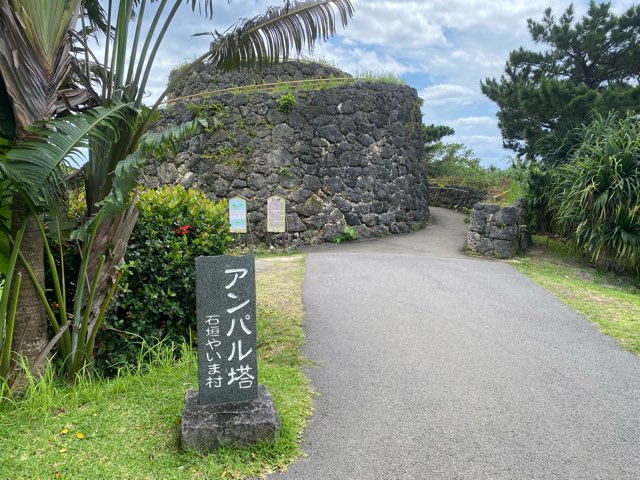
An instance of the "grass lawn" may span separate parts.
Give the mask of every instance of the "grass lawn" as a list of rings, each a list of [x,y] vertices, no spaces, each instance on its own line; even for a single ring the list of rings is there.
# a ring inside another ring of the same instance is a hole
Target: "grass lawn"
[[[259,373],[261,382],[267,385],[273,397],[282,421],[281,435],[275,444],[261,445],[246,449],[224,448],[208,456],[182,451],[179,446],[178,433],[185,389],[197,387],[196,355],[191,349],[182,347],[185,352],[181,361],[175,362],[169,348],[160,348],[150,353],[145,374],[130,372],[108,381],[84,380],[75,388],[61,386],[49,379],[32,386],[25,398],[3,408],[0,412],[0,479],[234,479],[260,475],[286,466],[301,454],[298,444],[301,431],[312,408],[311,391],[301,369],[305,362],[300,351],[303,343],[301,289],[304,272],[304,256],[262,258],[257,261]]]
[[[509,261],[514,267],[578,312],[597,325],[602,332],[616,338],[621,346],[640,355],[640,294],[638,277],[625,277],[597,270],[585,263],[571,257],[567,249],[559,242],[553,240],[547,241],[546,237],[534,237],[534,247],[528,255]]]

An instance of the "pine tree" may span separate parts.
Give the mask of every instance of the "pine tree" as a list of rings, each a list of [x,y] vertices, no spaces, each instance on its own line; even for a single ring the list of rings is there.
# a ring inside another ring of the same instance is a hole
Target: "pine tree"
[[[533,40],[544,47],[543,51],[537,52],[521,48],[511,52],[504,73],[499,80],[486,78],[481,84],[482,92],[499,105],[498,117],[505,147],[532,158],[541,156],[560,163],[573,146],[566,144],[566,133],[587,121],[593,111],[605,114],[611,111],[640,111],[640,6],[633,6],[620,16],[611,13],[611,4],[592,1],[587,14],[577,21],[572,4],[557,20],[549,7],[545,12],[541,22],[528,19],[528,28]]]

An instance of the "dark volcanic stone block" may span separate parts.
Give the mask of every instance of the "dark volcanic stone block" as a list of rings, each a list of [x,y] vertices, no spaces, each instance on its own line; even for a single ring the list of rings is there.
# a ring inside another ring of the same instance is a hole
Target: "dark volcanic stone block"
[[[187,390],[185,397],[185,405],[181,425],[181,443],[184,449],[197,451],[205,453],[213,451],[223,444],[231,444],[241,446],[250,445],[266,441],[274,441],[277,437],[281,424],[277,411],[267,388],[263,385],[258,386],[258,399],[241,403],[218,405],[200,405],[197,390]]]

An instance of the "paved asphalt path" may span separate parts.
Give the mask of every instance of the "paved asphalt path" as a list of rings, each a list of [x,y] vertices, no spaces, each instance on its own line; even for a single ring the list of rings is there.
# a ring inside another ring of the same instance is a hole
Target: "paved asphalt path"
[[[307,355],[317,363],[307,371],[318,394],[303,445],[307,457],[296,462],[287,472],[269,477],[275,480],[461,479],[640,479],[640,358],[623,350],[581,317],[503,262],[466,258],[460,254],[466,229],[459,215],[433,207],[433,226],[422,232],[380,240],[315,249],[308,255],[303,297],[306,313]]]

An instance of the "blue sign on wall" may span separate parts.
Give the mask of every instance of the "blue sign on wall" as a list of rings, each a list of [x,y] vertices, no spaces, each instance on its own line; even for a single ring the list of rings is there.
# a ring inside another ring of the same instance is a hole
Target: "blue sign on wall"
[[[229,201],[229,210],[230,232],[233,233],[247,233],[247,201],[242,197],[232,197]]]

